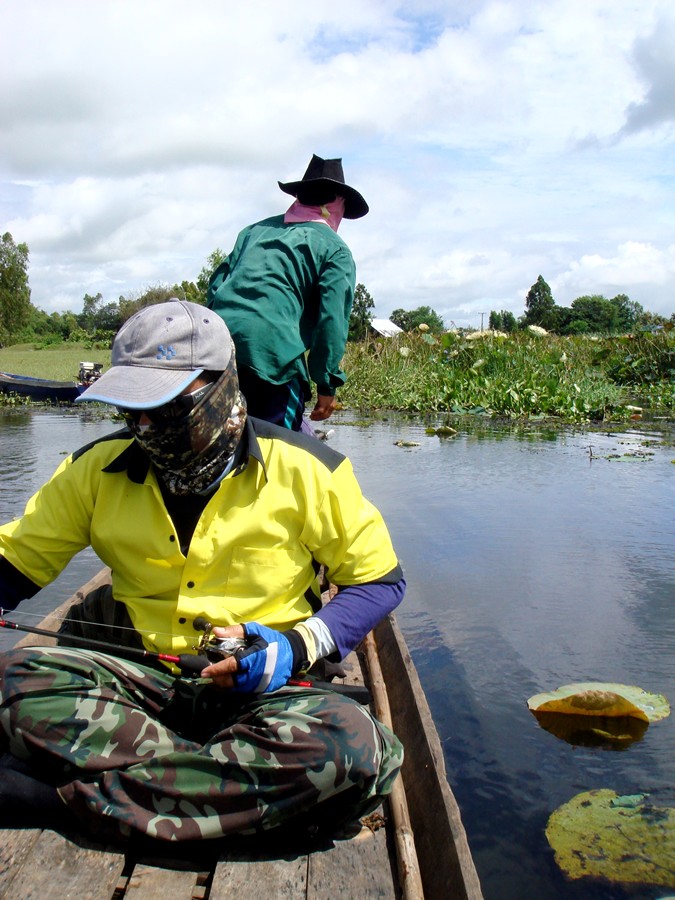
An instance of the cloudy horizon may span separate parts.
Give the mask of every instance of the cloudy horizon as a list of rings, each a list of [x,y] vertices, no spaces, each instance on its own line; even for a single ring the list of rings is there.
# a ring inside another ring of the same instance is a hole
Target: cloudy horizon
[[[663,0],[547,0],[411,0],[366,0],[227,3],[199,0],[188,6],[172,0],[63,0],[58,4],[27,0],[0,6],[2,89],[0,93],[1,229],[29,247],[32,303],[45,311],[81,311],[84,295],[101,293],[105,303],[140,294],[150,286],[195,280],[213,249],[229,252],[239,230],[250,222],[283,212],[290,202],[276,182],[300,179],[312,154],[343,159],[346,180],[363,194],[372,210],[363,220],[343,221],[339,232],[354,253],[358,278],[374,298],[376,317],[428,304],[451,326],[478,327],[492,309],[522,314],[528,289],[542,274],[559,305],[568,307],[577,296],[625,294],[651,312],[669,316],[675,311],[675,53],[675,9]]]

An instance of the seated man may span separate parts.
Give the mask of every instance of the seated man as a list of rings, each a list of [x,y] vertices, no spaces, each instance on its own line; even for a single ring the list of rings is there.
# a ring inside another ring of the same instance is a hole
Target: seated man
[[[117,405],[127,426],[74,452],[29,502],[22,518],[0,528],[0,605],[7,611],[55,579],[76,552],[89,545],[112,571],[111,590],[90,595],[73,615],[66,647],[15,649],[0,655],[0,725],[10,752],[0,773],[0,824],[43,824],[64,811],[91,832],[105,838],[143,835],[167,841],[185,841],[269,829],[317,809],[337,820],[368,813],[389,791],[403,759],[400,742],[361,705],[329,689],[287,685],[321,658],[342,659],[403,597],[405,584],[382,517],[361,493],[348,460],[319,441],[249,417],[239,390],[232,341],[224,321],[205,307],[175,300],[142,309],[122,326],[113,344],[112,367],[79,398]],[[246,637],[246,648],[186,678],[173,663],[156,661],[157,654],[194,655],[200,621],[213,623],[218,637]],[[75,636],[106,637],[122,624],[119,641],[148,651],[142,662],[78,646]],[[321,607],[317,575],[321,565],[339,592]]]

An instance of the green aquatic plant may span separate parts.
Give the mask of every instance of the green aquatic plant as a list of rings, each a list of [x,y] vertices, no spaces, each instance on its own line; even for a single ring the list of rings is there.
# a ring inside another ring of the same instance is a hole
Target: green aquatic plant
[[[605,419],[627,420],[630,416],[624,411],[630,397],[591,364],[587,353],[580,359],[570,348],[569,339],[543,338],[523,333],[506,338],[491,332],[477,332],[475,338],[450,333],[443,335],[431,345],[423,339],[429,335],[405,334],[389,341],[348,346],[344,364],[349,380],[339,393],[342,404],[359,409],[384,408],[422,412],[460,412],[476,410],[515,419],[542,416],[580,422]]]
[[[656,885],[671,888],[675,887],[675,809],[651,805],[647,794],[627,795],[622,796],[609,789],[599,789],[578,794],[551,814],[545,832],[559,867],[570,879],[599,878],[618,883]]]

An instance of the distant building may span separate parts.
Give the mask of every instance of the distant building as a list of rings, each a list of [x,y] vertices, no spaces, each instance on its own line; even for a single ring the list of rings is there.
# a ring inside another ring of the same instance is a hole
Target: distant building
[[[404,332],[401,328],[394,323],[387,319],[373,318],[370,323],[370,328],[374,334],[383,337],[391,337]]]

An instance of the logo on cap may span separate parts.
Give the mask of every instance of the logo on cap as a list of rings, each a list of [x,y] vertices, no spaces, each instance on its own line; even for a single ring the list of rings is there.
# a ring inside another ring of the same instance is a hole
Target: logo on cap
[[[158,345],[157,351],[158,350],[156,358],[161,359],[163,358],[169,360],[176,356],[177,353],[173,345],[166,346],[164,345]]]

